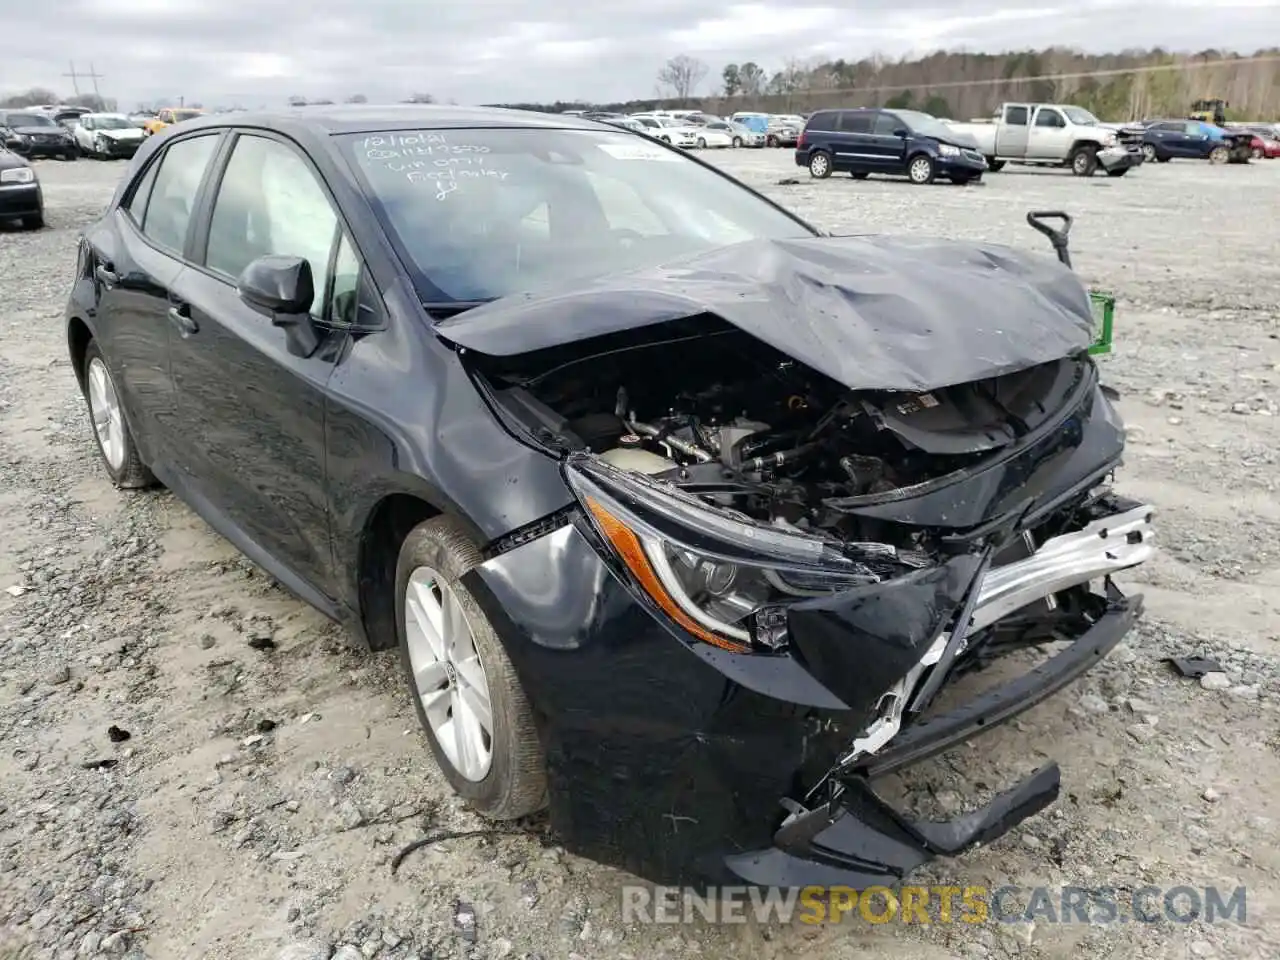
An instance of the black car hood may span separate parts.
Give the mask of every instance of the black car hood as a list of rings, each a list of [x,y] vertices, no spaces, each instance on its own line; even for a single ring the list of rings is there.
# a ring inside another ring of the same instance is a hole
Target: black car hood
[[[1054,260],[995,245],[869,236],[745,242],[648,270],[599,278],[546,292],[502,298],[436,324],[437,333],[454,343],[482,354],[508,356],[700,314],[715,315],[853,390],[922,391],[1002,375],[1083,351],[1091,343],[1093,323],[1089,296],[1074,273]]]

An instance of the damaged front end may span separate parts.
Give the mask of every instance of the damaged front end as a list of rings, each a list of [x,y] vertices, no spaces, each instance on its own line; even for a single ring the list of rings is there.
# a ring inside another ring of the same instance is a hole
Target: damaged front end
[[[535,646],[574,646],[595,634],[636,636],[641,610],[697,659],[673,665],[650,644],[609,639],[627,651],[598,682],[632,715],[612,720],[551,717],[552,823],[572,834],[586,811],[556,791],[576,781],[595,808],[623,811],[582,848],[592,857],[628,841],[673,864],[673,845],[698,851],[697,829],[666,835],[664,822],[704,821],[701,842],[722,841],[717,863],[741,880],[767,885],[892,883],[926,860],[992,839],[1055,799],[1060,775],[1052,764],[979,810],[948,823],[916,822],[879,799],[875,779],[939,753],[1028,709],[1087,671],[1127,633],[1141,612],[1141,598],[1124,598],[1111,577],[1144,562],[1153,551],[1151,508],[1116,495],[1107,485],[1123,451],[1124,433],[1088,354],[1088,322],[1047,353],[1013,355],[1017,338],[987,324],[982,334],[1008,349],[986,371],[973,357],[936,366],[983,373],[967,381],[929,374],[915,348],[880,345],[897,376],[858,374],[850,357],[820,365],[802,362],[718,315],[703,313],[504,357],[471,354],[466,359],[500,418],[558,454],[581,511],[561,540],[492,559],[477,574],[503,605],[526,621],[512,630]],[[936,696],[952,679],[1012,649],[1054,647],[1040,667],[963,705],[939,712]],[[592,584],[589,599],[579,599],[536,565],[571,567]],[[666,683],[673,697],[666,715],[634,708]],[[550,660],[535,655],[521,665],[551,685],[560,681]],[[663,786],[634,799],[635,781]],[[666,665],[647,673],[644,656]]]

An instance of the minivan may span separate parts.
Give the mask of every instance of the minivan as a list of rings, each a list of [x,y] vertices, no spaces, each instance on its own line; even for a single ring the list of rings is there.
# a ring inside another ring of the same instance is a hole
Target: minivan
[[[864,179],[872,173],[906,176],[915,184],[929,184],[940,176],[959,184],[978,182],[988,166],[971,135],[953,129],[931,115],[913,110],[837,109],[818,111],[810,117],[796,145],[795,161],[798,166],[807,167],[814,178],[825,178],[837,171],[850,173],[854,179]]]

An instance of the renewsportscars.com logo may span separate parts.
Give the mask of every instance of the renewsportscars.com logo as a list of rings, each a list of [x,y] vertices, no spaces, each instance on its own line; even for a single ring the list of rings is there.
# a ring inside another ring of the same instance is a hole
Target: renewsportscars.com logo
[[[622,922],[673,924],[698,922],[721,923],[836,923],[851,917],[870,923],[965,924],[1034,922],[1044,924],[1180,923],[1233,921],[1246,922],[1246,888],[1174,886],[1166,889],[1152,886],[1131,889],[1073,886],[1044,887],[1000,886],[905,886],[895,890],[877,885],[861,891],[848,887],[811,886],[799,888],[719,887],[702,889],[627,885],[621,889]]]

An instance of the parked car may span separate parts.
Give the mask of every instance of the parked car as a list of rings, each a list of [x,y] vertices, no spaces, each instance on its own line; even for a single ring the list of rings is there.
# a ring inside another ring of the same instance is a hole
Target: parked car
[[[25,158],[0,145],[0,221],[17,220],[27,229],[38,229],[44,226],[44,212],[42,191],[35,171]]]
[[[929,114],[908,110],[860,109],[819,110],[810,117],[796,147],[795,162],[799,166],[807,167],[814,178],[827,178],[834,172],[848,172],[856,179],[863,179],[873,173],[908,177],[914,184],[929,184],[940,176],[960,185],[980,180],[988,165],[972,137],[945,124]]]
[[[1233,132],[1201,120],[1170,119],[1150,121],[1145,128],[1142,149],[1148,160],[1164,162],[1177,158],[1190,159],[1207,159],[1212,163],[1226,163],[1234,159],[1238,161],[1250,159],[1253,135],[1245,131]]]
[[[126,115],[115,113],[90,113],[81,117],[75,136],[79,148],[82,153],[103,159],[130,157],[134,154],[145,138],[145,132],[129,120]]]
[[[204,110],[194,108],[164,108],[157,111],[155,115],[144,122],[143,128],[147,136],[154,135],[169,126],[197,118],[204,115]]]
[[[648,132],[650,128],[636,118],[625,116],[617,117],[601,118],[602,122],[624,129],[630,130],[643,133]]]
[[[869,793],[878,778],[962,743],[1030,708],[1092,667],[1131,630],[1142,608],[1111,580],[1152,554],[1151,507],[1109,492],[1125,435],[1087,350],[1094,328],[1088,293],[1067,265],[1010,247],[911,237],[831,237],[706,163],[667,145],[582,120],[484,108],[366,108],[197,118],[141,147],[102,217],[84,230],[67,311],[68,351],[107,473],[123,489],[160,481],[274,578],[375,649],[397,647],[425,738],[450,785],[483,815],[506,820],[549,806],[551,827],[571,851],[665,878],[725,872],[764,886],[895,883],[925,861],[992,841],[1059,795],[1055,764],[950,823],[924,824]],[[1062,646],[1032,671],[976,699],[926,712],[955,677],[1006,652],[1054,642]]]
[[[768,145],[769,118],[767,114],[743,112],[739,112],[732,115],[729,122],[741,125],[741,126],[760,136],[760,147]]]
[[[1141,145],[1136,134],[1129,138],[1119,131],[1103,127],[1089,111],[1073,105],[1038,103],[1004,103],[990,122],[948,123],[954,129],[972,135],[992,172],[999,171],[1006,163],[1049,164],[1069,167],[1076,176],[1092,176],[1100,167],[1111,177],[1121,177],[1143,161]]]
[[[724,120],[716,120],[707,124],[705,129],[722,135],[728,138],[728,145],[735,148],[744,147],[763,147],[765,143],[765,137],[763,133],[756,132],[743,125]]]
[[[78,152],[72,134],[46,114],[32,111],[0,110],[0,142],[10,150],[32,159],[44,157],[56,157],[66,160],[75,160]]]
[[[722,121],[713,121],[694,128],[695,140],[695,146],[701,149],[710,149],[730,148],[734,146],[734,133],[728,125]]]
[[[631,117],[644,125],[649,135],[665,143],[688,149],[698,146],[698,130],[672,117],[657,115],[636,114]]]
[[[1253,159],[1274,159],[1280,156],[1280,139],[1272,138],[1255,131],[1252,132],[1251,153]]]
[[[803,125],[794,125],[790,122],[771,115],[768,119],[765,133],[766,139],[766,146],[773,147],[793,147],[797,144]]]

